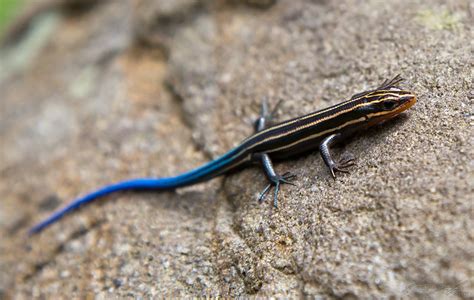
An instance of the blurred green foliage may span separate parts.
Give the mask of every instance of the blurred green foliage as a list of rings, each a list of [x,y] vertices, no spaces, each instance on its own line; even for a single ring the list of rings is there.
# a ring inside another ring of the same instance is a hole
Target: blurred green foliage
[[[0,0],[0,35],[2,34],[8,25],[13,19],[17,14],[19,10],[24,2],[24,0]]]

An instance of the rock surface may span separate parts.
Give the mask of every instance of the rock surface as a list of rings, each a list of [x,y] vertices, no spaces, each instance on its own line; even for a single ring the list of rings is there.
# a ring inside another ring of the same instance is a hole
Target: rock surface
[[[0,298],[137,297],[168,296],[251,296],[357,298],[474,298],[473,138],[474,66],[473,4],[466,1],[254,1],[107,1],[76,14],[63,8],[43,11],[17,43],[0,51],[0,194]],[[317,153],[277,164],[279,172],[290,170],[298,175],[297,187],[284,186],[278,210],[269,201],[259,204],[255,197],[267,183],[261,170],[253,168],[176,192],[119,193],[79,210],[36,237],[26,237],[26,230],[60,205],[85,192],[107,183],[133,177],[172,175],[193,168],[228,150],[250,134],[263,97],[274,103],[284,99],[276,118],[283,120],[334,104],[370,87],[400,72],[407,80],[404,86],[418,94],[418,103],[402,117],[356,136],[337,153],[357,157],[357,167],[333,181]]]

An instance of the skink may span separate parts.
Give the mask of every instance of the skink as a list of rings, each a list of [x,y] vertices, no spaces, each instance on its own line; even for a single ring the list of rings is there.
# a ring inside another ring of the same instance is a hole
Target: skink
[[[331,174],[335,179],[335,172],[348,172],[347,168],[353,164],[353,159],[348,159],[336,161],[332,158],[330,151],[331,145],[343,140],[354,133],[392,118],[409,108],[416,103],[416,97],[412,92],[399,88],[402,77],[398,75],[390,80],[385,80],[378,88],[353,95],[350,99],[333,106],[299,117],[270,126],[268,124],[271,118],[266,105],[262,105],[262,110],[260,116],[255,123],[256,132],[244,140],[237,146],[220,157],[202,166],[174,177],[156,178],[144,178],[132,179],[105,186],[73,201],[30,229],[30,234],[38,233],[50,225],[56,222],[68,213],[103,196],[119,191],[134,190],[170,190],[203,182],[245,165],[257,162],[261,164],[270,182],[260,194],[258,201],[262,201],[271,188],[274,187],[273,204],[277,207],[278,194],[281,184],[291,184],[295,176],[291,173],[279,174],[274,170],[272,161],[286,158],[319,148],[321,155]]]

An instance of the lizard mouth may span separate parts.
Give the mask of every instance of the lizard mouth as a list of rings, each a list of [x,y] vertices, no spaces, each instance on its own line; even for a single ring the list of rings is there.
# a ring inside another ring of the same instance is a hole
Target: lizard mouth
[[[400,106],[404,109],[400,110],[403,111],[413,106],[417,101],[417,99],[415,95],[413,94],[408,94],[410,95],[405,95],[400,98],[400,100],[404,103]]]
[[[386,115],[388,117],[386,118],[391,118],[410,108],[415,104],[417,100],[415,95],[411,94],[407,95],[403,95],[399,100],[402,104],[396,109],[392,112]]]

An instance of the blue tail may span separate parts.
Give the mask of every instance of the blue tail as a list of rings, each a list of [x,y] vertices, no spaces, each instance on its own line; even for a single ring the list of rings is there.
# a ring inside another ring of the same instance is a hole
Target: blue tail
[[[47,218],[30,229],[28,234],[32,235],[38,233],[50,225],[58,221],[65,215],[75,210],[83,205],[91,202],[101,197],[118,191],[135,190],[169,190],[203,181],[220,174],[220,172],[238,160],[239,152],[239,147],[230,151],[219,158],[208,163],[198,168],[174,177],[158,178],[145,178],[133,179],[105,186],[82,197],[76,199],[66,206],[60,209]]]

